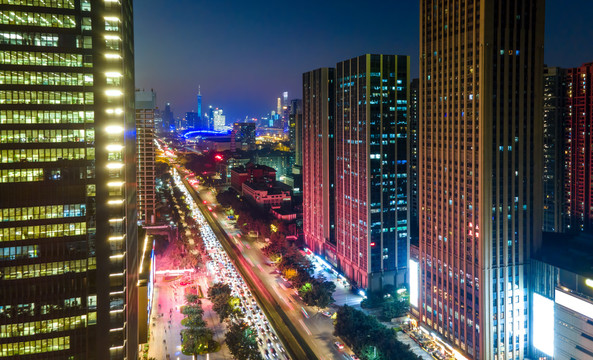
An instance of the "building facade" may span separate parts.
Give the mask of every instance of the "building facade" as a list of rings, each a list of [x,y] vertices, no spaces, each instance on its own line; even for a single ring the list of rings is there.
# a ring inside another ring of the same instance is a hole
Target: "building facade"
[[[529,260],[533,250],[541,240],[542,216],[542,129],[544,0],[522,0],[511,2],[499,0],[453,0],[436,7],[433,1],[420,0],[420,33],[419,218],[420,230],[419,299],[410,299],[419,306],[421,322],[467,357],[474,359],[523,359],[529,356]]]
[[[334,184],[335,168],[335,125],[334,121],[335,107],[335,68],[321,68],[303,74],[303,111],[302,128],[303,224],[303,233],[305,242],[310,250],[326,258],[336,265],[335,252],[335,188]]]
[[[256,146],[256,124],[253,122],[238,122],[233,125],[234,136],[234,140],[236,144],[237,148],[248,151],[255,150]]]
[[[156,196],[155,183],[156,179],[155,168],[155,124],[156,94],[152,91],[136,91],[136,100],[135,104],[136,112],[136,129],[137,147],[136,151],[137,161],[137,195],[138,221],[147,224],[154,223],[156,216]]]
[[[593,125],[593,95],[591,91],[593,72],[593,63],[587,63],[580,67],[567,69],[565,105],[566,114],[564,130],[565,141],[564,184],[564,212],[566,229],[578,231],[591,229],[593,222],[593,188],[591,184],[593,180],[593,138],[590,130]]]
[[[409,57],[405,56],[367,54],[336,64],[336,111],[335,115],[336,169],[335,178],[336,216],[336,247],[338,266],[358,287],[375,290],[387,285],[401,286],[407,282],[408,230],[407,193],[407,102],[409,94]]]
[[[66,0],[31,1],[27,0],[2,0],[0,4],[0,195],[0,357],[19,359],[132,359],[138,358],[137,235],[134,151],[136,147],[134,105],[134,71],[132,1]]]
[[[531,358],[543,360],[570,360],[574,359],[585,360],[593,360],[593,267],[593,236],[589,233],[578,232],[573,234],[544,233],[544,245],[532,260],[531,270],[533,286],[532,304],[533,308],[531,320],[533,324],[531,331],[533,352]]]
[[[408,207],[410,222],[409,226],[410,242],[416,245],[418,244],[419,234],[418,207],[418,154],[419,138],[418,134],[419,118],[418,110],[419,102],[419,79],[412,79],[410,86],[410,99],[408,105],[409,110],[408,117],[408,152],[407,156],[408,162]]]
[[[543,231],[550,232],[558,232],[564,230],[562,211],[564,202],[563,197],[564,186],[563,182],[564,174],[564,122],[566,111],[564,103],[566,73],[564,69],[556,67],[544,67],[544,105],[543,114],[544,154],[543,183],[544,189]]]

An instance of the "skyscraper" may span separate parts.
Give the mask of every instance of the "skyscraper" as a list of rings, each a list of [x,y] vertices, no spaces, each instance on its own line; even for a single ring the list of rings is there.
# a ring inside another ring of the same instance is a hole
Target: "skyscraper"
[[[558,232],[564,229],[562,218],[564,183],[563,185],[564,159],[564,122],[566,110],[564,103],[566,70],[556,67],[544,67],[544,91],[543,127],[544,141],[543,145],[544,155],[543,178],[543,231]]]
[[[163,122],[167,128],[168,131],[174,131],[176,128],[175,120],[173,112],[171,108],[171,104],[167,101],[163,114]]]
[[[295,165],[300,167],[302,164],[302,152],[303,130],[303,110],[302,108],[303,104],[301,99],[293,99],[290,103],[288,120],[289,134],[290,144],[291,150],[295,151]]]
[[[213,130],[217,131],[221,131],[225,129],[226,123],[225,115],[223,115],[223,110],[221,109],[216,108],[213,112]]]
[[[325,257],[337,266],[335,246],[335,189],[334,185],[335,167],[335,145],[334,141],[335,129],[334,125],[335,103],[335,68],[322,68],[303,74],[303,99],[302,103],[303,111],[302,139],[303,143],[302,151],[303,177],[303,230],[305,242],[312,251]]]
[[[198,120],[198,124],[195,124],[195,127],[198,128],[202,129],[204,125],[202,121],[202,119],[204,116],[202,113],[202,102],[201,87],[199,84],[199,89],[197,97],[197,108]]]
[[[0,10],[0,159],[0,335],[0,357],[42,359],[136,359],[138,355],[137,241],[135,167],[134,71],[132,1],[64,0],[30,1],[29,0],[1,1]]]
[[[408,152],[407,156],[408,164],[408,193],[409,203],[408,210],[410,214],[409,233],[411,243],[417,246],[419,235],[418,210],[418,156],[419,136],[418,132],[419,122],[419,115],[418,111],[419,103],[419,79],[413,79],[410,85],[410,99],[408,105],[409,112],[408,115]]]
[[[565,137],[564,192],[565,203],[564,210],[567,229],[572,230],[590,230],[593,224],[593,175],[593,137],[591,133],[593,125],[593,95],[591,91],[593,72],[593,63],[587,63],[580,67],[567,69],[566,84],[566,117],[564,131]]]
[[[136,124],[137,146],[136,150],[137,162],[137,198],[138,220],[144,223],[152,223],[155,219],[156,198],[155,185],[155,124],[156,94],[154,91],[136,91]]]
[[[542,216],[542,120],[544,0],[454,0],[437,5],[434,1],[420,0],[420,93],[419,160],[420,282],[417,273],[411,274],[410,283],[420,285],[420,299],[411,297],[410,302],[420,310],[420,320],[465,355],[474,359],[523,359],[527,357],[530,336],[528,267],[530,256],[541,240]]]
[[[406,270],[409,242],[407,230],[407,163],[406,159],[407,125],[407,103],[410,80],[409,75],[409,56],[367,54],[338,63],[336,67],[336,178],[336,243],[338,266],[360,287],[375,290],[385,285],[403,285],[407,278]]]

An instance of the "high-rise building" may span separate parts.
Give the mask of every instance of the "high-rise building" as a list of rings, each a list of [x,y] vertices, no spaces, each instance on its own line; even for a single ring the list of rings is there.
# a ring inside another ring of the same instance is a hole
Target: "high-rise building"
[[[154,223],[155,217],[156,201],[155,178],[155,127],[156,93],[153,91],[136,91],[136,140],[137,146],[136,150],[137,162],[137,195],[138,221],[144,223]]]
[[[418,132],[419,120],[418,116],[419,98],[419,79],[413,79],[410,85],[410,97],[408,105],[409,112],[408,115],[408,152],[407,156],[408,164],[408,210],[410,214],[409,233],[411,243],[417,246],[419,237],[418,202],[418,142],[419,136]]]
[[[409,56],[367,54],[338,63],[336,67],[336,130],[335,134],[336,150],[336,244],[338,265],[348,277],[360,287],[375,290],[387,285],[401,286],[406,282],[409,241],[408,237],[407,188],[407,101],[409,93]]]
[[[213,112],[213,130],[218,131],[223,131],[226,125],[225,115],[223,115],[223,110],[221,109],[216,108]]]
[[[277,99],[277,109],[276,114],[278,115],[282,114],[282,106],[281,99],[279,96]]]
[[[290,146],[291,150],[295,152],[295,166],[302,166],[302,156],[303,118],[303,112],[302,108],[303,104],[301,99],[293,99],[290,103],[288,121],[289,134],[289,138]]]
[[[303,233],[305,242],[312,251],[324,257],[337,266],[336,254],[335,225],[335,189],[334,185],[335,169],[335,146],[334,142],[335,126],[334,122],[335,106],[335,68],[321,68],[303,74],[302,128],[303,206]]]
[[[421,322],[467,357],[474,359],[527,359],[531,324],[529,317],[529,261],[534,249],[540,245],[542,228],[543,66],[544,0],[454,0],[437,4],[431,0],[420,0],[420,34],[419,219],[420,223],[419,264],[410,262],[410,268],[420,269],[410,277],[411,304],[419,309]]]
[[[195,112],[187,112],[185,116],[186,126],[187,129],[201,129],[201,127],[199,113]]]
[[[0,1],[0,5],[0,243],[0,357],[19,359],[138,359],[138,312],[147,310],[138,308],[137,284],[138,280],[135,163],[134,71],[132,1],[66,0],[31,1],[27,0]]]
[[[167,131],[174,131],[176,128],[175,120],[173,112],[171,108],[171,104],[167,101],[163,114],[163,123],[168,127]]]
[[[201,87],[199,84],[199,89],[197,97],[197,106],[198,122],[199,126],[197,125],[198,128],[203,129],[204,123],[203,125],[202,119],[204,116],[204,114],[202,114],[202,102]]]
[[[593,138],[591,132],[593,125],[593,95],[591,91],[593,72],[593,63],[587,63],[580,67],[567,69],[566,84],[566,95],[565,100],[566,112],[564,132],[565,139],[564,190],[565,205],[564,209],[566,228],[570,230],[590,230],[593,224],[593,175]]]
[[[233,124],[233,132],[234,134],[233,139],[235,142],[237,147],[243,150],[255,150],[256,134],[256,124],[252,122],[239,122]]]
[[[543,175],[543,231],[550,232],[556,232],[563,231],[562,215],[564,186],[563,182],[564,162],[564,133],[563,129],[565,116],[564,96],[565,92],[565,79],[566,73],[564,69],[556,67],[544,67],[543,134],[544,138],[543,145],[544,156]]]

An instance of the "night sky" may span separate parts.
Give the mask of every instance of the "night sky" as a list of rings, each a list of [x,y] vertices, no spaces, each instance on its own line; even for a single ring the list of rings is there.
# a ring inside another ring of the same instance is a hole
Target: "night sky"
[[[336,62],[366,53],[411,55],[412,78],[418,75],[419,23],[419,0],[362,1],[336,0],[267,1],[143,0],[134,2],[136,69],[136,87],[147,90],[154,87],[160,108],[168,100],[177,116],[196,109],[196,95],[200,84],[203,98],[203,113],[209,104],[223,108],[229,122],[244,118],[261,116],[276,108],[276,99],[284,91],[289,91],[289,99],[301,97],[301,76],[303,72],[326,66],[335,66]],[[546,13],[545,63],[551,66],[574,67],[593,60],[593,2],[589,0],[546,0]]]

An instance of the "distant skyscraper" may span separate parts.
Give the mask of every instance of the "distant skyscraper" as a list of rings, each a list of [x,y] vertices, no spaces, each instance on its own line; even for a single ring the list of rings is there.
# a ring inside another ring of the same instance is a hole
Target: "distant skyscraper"
[[[281,97],[277,98],[277,109],[276,113],[279,117],[282,113],[282,107],[281,98],[279,98]]]
[[[171,108],[171,104],[167,101],[163,114],[163,121],[166,126],[168,126],[168,131],[174,131],[176,127],[174,115]]]
[[[302,108],[303,104],[301,99],[293,99],[290,103],[288,120],[289,134],[290,144],[291,148],[295,153],[295,165],[300,167],[302,164],[302,156],[303,118],[303,112]]]
[[[233,128],[233,132],[234,140],[236,143],[237,148],[244,150],[255,150],[256,134],[256,124],[252,122],[244,122],[240,123],[234,123]]]
[[[484,360],[529,358],[530,327],[529,308],[530,291],[529,258],[541,242],[542,214],[542,127],[544,0],[454,0],[437,4],[431,0],[420,0],[420,42],[419,211],[420,229],[419,264],[410,262],[410,268],[420,267],[420,275],[411,272],[410,282],[411,294],[421,294],[410,298],[410,303],[420,311],[420,320],[467,357]]]
[[[387,285],[402,286],[405,282],[408,256],[407,171],[406,153],[408,88],[410,83],[408,56],[381,55],[368,54],[338,63],[336,67],[336,171],[336,230],[338,264],[348,277],[356,282],[359,287],[375,290]]]
[[[0,258],[0,357],[15,359],[138,359],[138,314],[147,308],[139,309],[137,291],[138,273],[137,248],[134,88],[134,70],[132,1],[59,0],[33,1],[0,1],[0,74]]]
[[[408,153],[407,157],[408,161],[408,189],[409,205],[408,210],[410,214],[409,234],[411,243],[417,246],[419,238],[418,202],[418,156],[419,136],[418,132],[419,122],[418,114],[419,100],[419,79],[413,79],[410,85],[410,98],[408,106],[409,110],[408,119]]]
[[[209,106],[208,121],[208,130],[214,130],[214,108],[211,106]]]
[[[593,224],[593,139],[592,135],[593,121],[593,94],[591,90],[593,83],[593,63],[587,63],[580,67],[567,69],[566,86],[566,98],[565,143],[564,186],[565,210],[567,228],[571,230],[590,230]]]
[[[202,102],[201,87],[199,84],[199,89],[197,97],[197,108],[198,120],[198,124],[194,124],[196,125],[196,128],[200,128],[202,129],[204,125],[202,119],[204,116],[204,114],[202,114]]]
[[[144,223],[154,223],[156,203],[155,180],[155,122],[154,122],[156,103],[156,94],[152,91],[136,91],[136,118],[137,146],[136,150],[137,164],[137,196],[138,220]]]
[[[543,197],[544,204],[543,211],[543,231],[554,232],[563,231],[562,214],[564,185],[563,181],[564,163],[564,122],[566,111],[564,103],[566,70],[556,67],[545,67],[544,72],[544,91],[543,130],[544,138]]]
[[[187,112],[185,116],[186,124],[187,129],[201,129],[200,122],[199,113],[195,112]]]
[[[336,255],[335,224],[335,189],[334,185],[335,167],[335,147],[334,140],[335,128],[334,124],[335,104],[335,68],[322,68],[303,74],[302,128],[303,204],[303,230],[305,242],[310,249],[316,253],[326,258],[337,267]],[[300,100],[293,100],[294,108],[298,109]]]
[[[225,115],[223,115],[223,110],[221,109],[215,108],[217,109],[213,111],[213,130],[217,131],[221,131],[225,129],[226,123]]]

